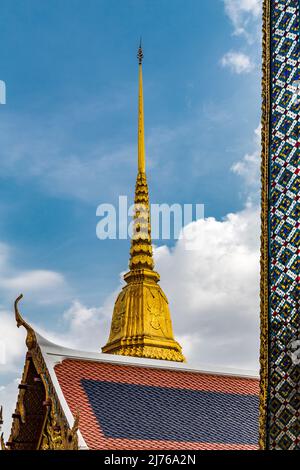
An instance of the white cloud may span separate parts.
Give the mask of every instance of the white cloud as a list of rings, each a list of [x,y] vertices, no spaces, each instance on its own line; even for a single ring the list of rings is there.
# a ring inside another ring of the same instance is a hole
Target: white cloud
[[[43,270],[30,270],[24,271],[17,268],[13,262],[12,251],[8,244],[0,243],[0,296],[2,302],[11,305],[10,309],[0,306],[0,405],[4,405],[4,425],[3,430],[7,439],[8,437],[11,421],[11,414],[15,406],[17,394],[17,384],[20,379],[15,379],[11,382],[11,377],[21,375],[26,350],[25,341],[26,334],[23,328],[17,329],[13,311],[13,301],[22,291],[28,298],[33,293],[35,302],[40,304],[45,302],[50,303],[56,303],[66,296],[68,289],[67,283],[62,275],[53,271]],[[48,332],[44,332],[42,328],[37,328],[47,336]],[[50,339],[58,337],[49,333]],[[58,338],[62,342],[62,335]]]
[[[28,298],[34,298],[35,304],[42,304],[46,303],[51,304],[59,303],[62,299],[66,299],[69,294],[69,289],[64,277],[60,274],[52,271],[44,270],[22,270],[17,267],[14,262],[11,249],[6,243],[0,243],[0,296],[2,304],[0,306],[0,362],[1,384],[3,383],[4,378],[20,372],[20,367],[24,360],[25,350],[25,333],[23,329],[17,329],[13,311],[13,300],[22,292]]]
[[[234,164],[231,168],[232,171],[243,178],[248,196],[248,200],[256,199],[259,194],[260,178],[261,144],[261,124],[254,130],[254,151],[250,154],[248,153],[239,161]]]
[[[20,382],[20,378],[16,378],[4,386],[0,386],[0,405],[3,405],[3,415],[4,423],[2,429],[3,434],[4,432],[4,440],[8,440],[10,432],[12,419],[11,420],[11,416],[15,409],[16,405],[16,400],[18,388],[18,383]]]
[[[39,304],[46,303],[56,303],[66,296],[68,289],[67,283],[62,275],[53,271],[43,270],[31,270],[24,271],[17,268],[13,262],[12,251],[8,245],[0,242],[0,297],[2,302],[11,305],[10,309],[0,306],[0,405],[4,405],[4,425],[3,430],[7,439],[8,438],[11,422],[11,415],[15,406],[17,394],[17,384],[20,380],[16,378],[4,385],[5,382],[13,376],[17,376],[21,375],[26,350],[25,341],[26,334],[23,328],[17,329],[12,305],[15,298],[22,292],[30,298],[30,294],[34,294],[34,301]],[[48,333],[41,330],[47,337]],[[54,336],[50,334],[50,339]]]
[[[255,39],[259,25],[259,21],[261,17],[262,11],[262,0],[224,0],[225,7],[225,11],[232,23],[234,30],[234,35],[245,35],[248,41],[251,42]]]
[[[249,56],[241,52],[237,52],[232,51],[228,52],[222,57],[221,61],[221,65],[224,67],[228,67],[234,72],[238,74],[247,73],[251,72],[253,70],[254,66]]]
[[[25,346],[24,337],[24,332],[16,327],[15,317],[13,313],[3,309],[1,309],[0,312],[0,370],[1,374],[9,372],[16,372],[18,368],[19,361],[24,359]]]
[[[194,222],[185,228],[186,235],[193,233],[193,243],[184,238],[180,239],[173,250],[163,247],[156,249],[156,266],[161,275],[161,283],[169,299],[174,324],[178,334],[188,346],[186,353],[189,359],[194,362],[257,369],[258,354],[259,288],[259,210],[252,208],[247,208],[241,212],[229,215],[221,221],[211,218]]]
[[[9,303],[21,293],[29,296],[34,293],[35,302],[42,304],[49,303],[56,303],[67,297],[69,293],[69,288],[64,278],[60,273],[53,271],[40,269],[36,270],[23,270],[18,268],[14,263],[12,250],[10,246],[0,242],[0,293],[2,301],[5,299],[9,300]]]
[[[260,156],[258,151],[253,152],[255,153],[245,155],[242,160],[236,163],[232,167],[232,171],[244,177],[245,181],[249,186],[258,182],[259,174],[259,162]]]
[[[116,291],[111,294],[105,301],[103,305],[99,307],[87,307],[78,301],[74,301],[68,310],[65,311],[63,315],[66,330],[62,336],[61,334],[61,341],[66,340],[71,347],[94,351],[101,351],[101,347],[105,344],[108,338],[110,326],[111,317],[115,300],[118,292]]]
[[[18,291],[24,289],[28,291],[34,291],[42,289],[56,288],[64,283],[64,279],[62,275],[58,273],[44,270],[35,270],[33,271],[25,271],[10,278],[0,280],[0,286],[7,289]]]

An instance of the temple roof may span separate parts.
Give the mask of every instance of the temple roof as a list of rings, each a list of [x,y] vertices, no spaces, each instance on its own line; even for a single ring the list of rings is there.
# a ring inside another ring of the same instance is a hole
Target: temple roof
[[[51,343],[35,331],[36,342],[46,367],[48,379],[52,384],[70,429],[77,415],[79,416],[78,449],[240,449],[257,448],[258,396],[258,375],[251,371],[197,367],[175,362],[127,357],[70,349]]]
[[[25,328],[27,332],[26,343],[28,349],[9,440],[6,445],[10,449],[158,449],[256,449],[258,440],[258,405],[259,383],[257,374],[251,371],[227,369],[221,370],[176,362],[106,354],[69,349],[50,342],[33,329],[22,317],[18,309],[19,296],[15,303],[16,324]]]

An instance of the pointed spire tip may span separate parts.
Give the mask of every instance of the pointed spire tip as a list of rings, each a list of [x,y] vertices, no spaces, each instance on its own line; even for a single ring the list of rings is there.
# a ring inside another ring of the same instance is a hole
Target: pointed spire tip
[[[142,37],[140,37],[140,42],[138,50],[137,56],[139,63],[140,66],[142,64],[143,56],[144,58],[142,47]]]

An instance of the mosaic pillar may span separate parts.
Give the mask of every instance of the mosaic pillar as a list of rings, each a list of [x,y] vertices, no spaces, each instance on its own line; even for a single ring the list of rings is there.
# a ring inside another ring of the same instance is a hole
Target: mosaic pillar
[[[263,38],[262,123],[262,223],[261,250],[261,358],[260,425],[260,449],[299,450],[300,419],[299,415],[300,397],[299,359],[300,353],[299,278],[299,204],[300,200],[299,165],[300,80],[299,65],[300,35],[300,0],[263,0]]]

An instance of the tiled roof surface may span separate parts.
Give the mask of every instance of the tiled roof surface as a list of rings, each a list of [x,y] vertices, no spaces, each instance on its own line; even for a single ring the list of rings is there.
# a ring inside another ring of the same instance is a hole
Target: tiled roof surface
[[[160,369],[80,360],[66,359],[55,367],[55,372],[64,395],[74,416],[79,409],[80,415],[79,428],[88,447],[93,449],[257,449],[258,433],[258,380],[175,370]]]

